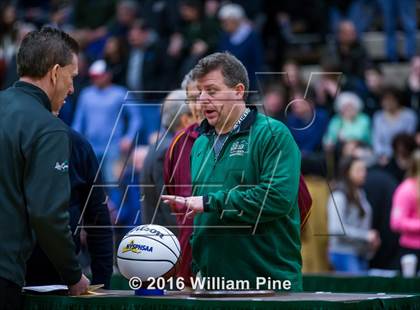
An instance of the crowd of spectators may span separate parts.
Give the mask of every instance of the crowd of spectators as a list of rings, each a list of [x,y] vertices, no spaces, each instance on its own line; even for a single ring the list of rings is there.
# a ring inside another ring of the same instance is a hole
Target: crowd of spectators
[[[310,242],[318,243],[324,233],[331,235],[328,248],[322,243],[330,260],[330,266],[311,268],[311,259],[327,260],[326,256],[304,255],[304,271],[321,271],[332,268],[341,271],[363,272],[370,268],[398,269],[400,253],[420,252],[420,161],[417,149],[420,144],[420,56],[416,55],[416,44],[418,3],[414,0],[355,0],[293,1],[145,0],[51,0],[1,1],[0,8],[0,85],[2,89],[11,86],[18,78],[16,72],[16,52],[23,37],[32,30],[48,25],[61,28],[75,37],[82,47],[79,59],[79,74],[75,80],[75,93],[70,96],[60,114],[61,119],[86,137],[98,157],[109,195],[114,224],[123,227],[142,223],[139,202],[143,205],[141,179],[149,180],[162,168],[151,166],[164,160],[153,145],[157,140],[169,144],[168,137],[160,137],[170,125],[160,120],[160,105],[169,92],[180,87],[182,79],[202,57],[216,51],[228,51],[242,61],[250,76],[250,94],[248,104],[256,104],[262,112],[285,123],[292,133],[302,153],[302,171],[314,196],[319,194],[320,182],[328,186],[326,197],[314,199],[313,212],[325,213],[324,224],[309,222],[302,236],[304,248]],[[381,31],[385,38],[385,59],[372,59],[363,43],[363,35],[371,29]],[[389,85],[382,67],[384,63],[409,63],[408,75],[398,77],[404,87]],[[303,76],[303,65],[317,64],[321,69],[308,79]],[[404,51],[398,53],[396,39],[399,24],[405,35]]]

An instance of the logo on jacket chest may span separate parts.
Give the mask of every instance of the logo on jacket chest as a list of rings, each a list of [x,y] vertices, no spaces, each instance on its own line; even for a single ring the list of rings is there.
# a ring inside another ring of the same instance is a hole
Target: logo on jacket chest
[[[65,161],[61,163],[57,162],[56,163],[54,167],[54,169],[59,171],[62,172],[67,172],[69,167],[68,163],[69,162]]]
[[[238,140],[233,143],[230,149],[229,157],[238,156],[243,156],[243,155],[248,153],[248,140],[244,139],[242,140]]]

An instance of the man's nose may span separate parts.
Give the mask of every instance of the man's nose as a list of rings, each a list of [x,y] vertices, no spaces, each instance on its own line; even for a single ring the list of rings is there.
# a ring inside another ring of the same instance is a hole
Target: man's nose
[[[210,102],[209,101],[210,96],[205,91],[201,91],[200,94],[197,99],[198,103],[202,104]]]

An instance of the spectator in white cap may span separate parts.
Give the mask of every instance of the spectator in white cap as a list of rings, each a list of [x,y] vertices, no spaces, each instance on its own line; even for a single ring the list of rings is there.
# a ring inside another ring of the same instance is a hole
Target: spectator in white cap
[[[135,136],[140,127],[140,117],[137,106],[129,105],[123,106],[127,92],[126,88],[112,84],[112,73],[107,63],[103,60],[97,60],[89,67],[89,75],[91,79],[92,85],[85,88],[81,93],[77,105],[75,117],[72,126],[75,130],[83,134],[92,145],[96,155],[101,163],[100,167],[104,176],[105,182],[115,182],[119,177],[114,175],[113,168],[120,156],[120,152],[124,153],[128,151]],[[125,123],[126,118],[128,120],[126,125]]]
[[[218,15],[221,20],[223,21],[224,25],[225,27],[226,25],[225,31],[230,32],[234,32],[242,20],[246,19],[246,15],[244,9],[238,4],[225,4],[220,10]]]
[[[370,119],[366,114],[362,113],[363,103],[359,96],[352,92],[343,92],[337,96],[335,103],[335,109],[337,114],[332,118],[329,124],[327,132],[324,138],[324,144],[327,149],[331,149],[338,143],[343,144],[350,141],[357,141],[370,144],[371,140],[371,124]]]
[[[248,73],[250,81],[250,90],[256,90],[256,72],[261,71],[263,59],[263,49],[260,37],[255,31],[247,19],[244,9],[239,4],[226,4],[220,8],[218,16],[221,21],[221,24],[224,31],[219,44],[219,51],[228,51],[238,58],[244,65]]]

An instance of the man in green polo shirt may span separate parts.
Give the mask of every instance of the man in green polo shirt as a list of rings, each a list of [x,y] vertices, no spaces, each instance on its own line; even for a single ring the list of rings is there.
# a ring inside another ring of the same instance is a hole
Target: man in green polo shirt
[[[280,122],[258,113],[255,107],[247,107],[245,102],[248,91],[249,82],[246,70],[240,61],[229,53],[215,53],[200,60],[192,72],[200,93],[199,99],[205,119],[200,126],[201,135],[194,144],[191,155],[191,174],[194,191],[192,197],[166,196],[161,197],[168,203],[184,204],[189,208],[188,215],[195,215],[194,230],[191,240],[193,256],[193,269],[204,277],[216,277],[225,282],[229,280],[237,281],[244,280],[250,283],[250,288],[298,291],[302,290],[300,243],[300,220],[297,200],[300,170],[300,152],[288,129]],[[277,287],[269,286],[272,280],[291,284]]]

